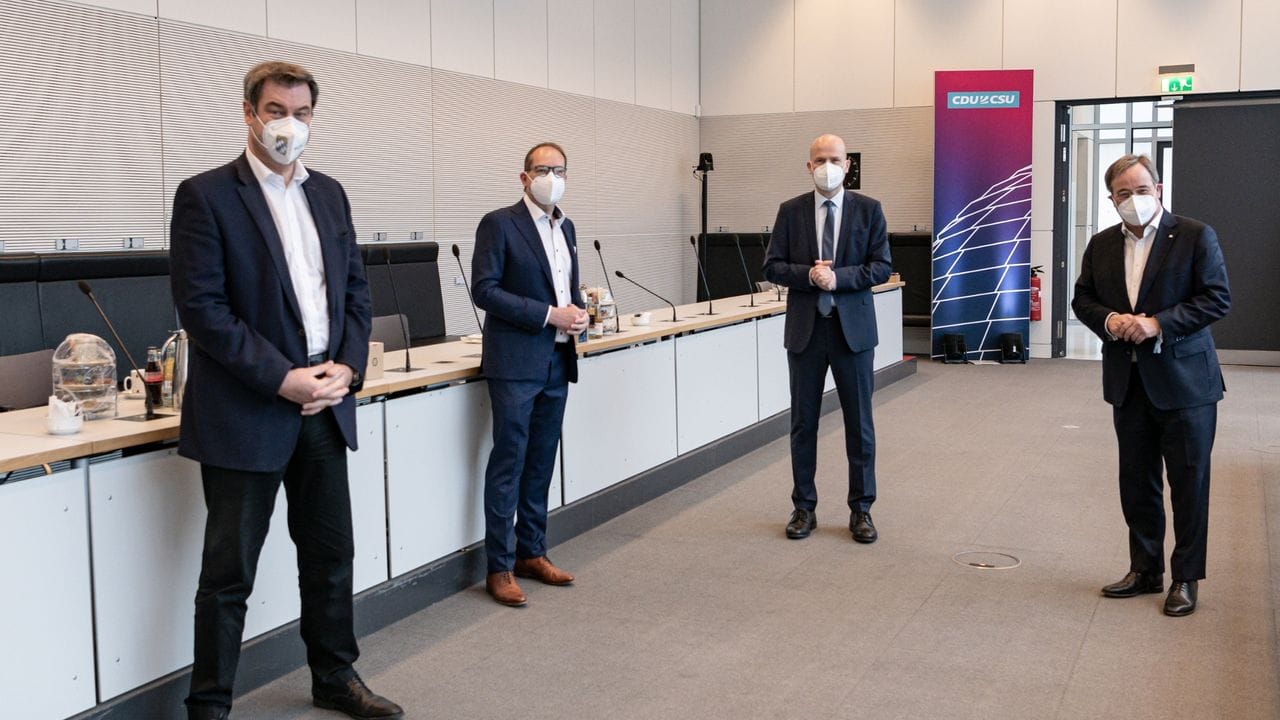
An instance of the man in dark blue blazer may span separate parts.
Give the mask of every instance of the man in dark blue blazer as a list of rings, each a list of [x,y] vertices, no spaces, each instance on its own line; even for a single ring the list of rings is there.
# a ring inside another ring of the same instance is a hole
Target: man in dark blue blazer
[[[472,266],[474,303],[486,312],[481,365],[491,397],[494,445],[486,467],[485,492],[487,591],[500,604],[523,607],[528,600],[513,576],[532,578],[549,585],[569,585],[574,576],[554,566],[547,557],[546,532],[548,492],[558,448],[569,382],[577,382],[576,338],[589,323],[578,288],[579,274],[574,226],[557,205],[564,191],[567,163],[563,148],[553,143],[541,143],[527,152],[520,178],[525,192],[519,203],[487,213],[478,226]]]
[[[834,377],[843,412],[849,479],[847,502],[851,512],[850,530],[855,541],[869,544],[879,537],[869,513],[876,496],[875,443],[871,398],[874,387],[873,355],[878,341],[872,287],[887,280],[891,269],[885,219],[878,201],[842,188],[848,164],[843,139],[829,133],[813,141],[807,166],[817,188],[781,204],[766,253],[764,276],[788,289],[784,344],[788,352],[791,398],[791,448],[794,509],[786,529],[787,538],[804,539],[815,529],[817,433],[826,374],[829,367]]]
[[[1123,222],[1095,234],[1086,249],[1072,304],[1076,316],[1103,340],[1103,395],[1112,408],[1119,449],[1119,484],[1122,509],[1129,531],[1130,571],[1122,580],[1102,588],[1106,597],[1128,597],[1162,591],[1165,522],[1162,469],[1167,473],[1174,516],[1175,547],[1170,560],[1172,582],[1163,610],[1170,616],[1190,615],[1196,608],[1198,580],[1205,577],[1211,451],[1216,430],[1216,408],[1225,388],[1209,325],[1226,315],[1231,303],[1224,259],[1214,230],[1202,223],[1164,211],[1160,204],[1161,187],[1156,169],[1147,156],[1125,155],[1110,166],[1103,177]]]
[[[208,512],[201,572],[195,604],[195,656],[187,705],[190,718],[228,717],[246,610],[278,489],[285,486],[290,534],[297,547],[301,604],[301,634],[306,644],[314,704],[362,718],[398,718],[401,708],[368,690],[351,666],[359,655],[352,624],[352,564],[354,553],[346,452],[357,447],[354,391],[359,389],[368,351],[370,303],[347,198],[340,183],[300,164],[319,88],[310,73],[296,65],[274,62],[257,65],[245,76],[243,112],[248,130],[247,152],[231,163],[182,181],[176,192],[171,225],[171,276],[173,297],[190,341],[190,370],[184,396],[179,453],[199,462]]]

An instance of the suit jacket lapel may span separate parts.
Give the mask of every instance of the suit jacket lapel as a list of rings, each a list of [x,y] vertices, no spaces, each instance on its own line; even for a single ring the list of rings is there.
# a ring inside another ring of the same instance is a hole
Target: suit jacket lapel
[[[1123,299],[1123,310],[1127,313],[1133,312],[1128,296],[1125,255],[1126,239],[1120,225],[1116,226],[1115,231],[1109,240],[1114,246],[1106,249],[1110,267],[1105,270],[1120,290],[1120,295]]]
[[[262,190],[243,153],[236,162],[237,172],[242,185],[237,189],[252,219],[259,229],[261,238],[265,242],[279,278],[286,301],[298,322],[302,324],[302,316],[298,300],[294,291],[282,243]]]
[[[1144,306],[1144,302],[1176,238],[1177,232],[1177,224],[1175,218],[1169,211],[1165,210],[1159,226],[1153,236],[1152,243],[1144,269],[1137,300],[1137,305],[1134,309]]]
[[[808,264],[812,265],[818,257],[818,245],[821,241],[817,234],[815,218],[816,207],[814,194],[811,190],[806,196],[802,204],[802,230],[801,237],[805,239],[804,257],[808,259]]]
[[[854,199],[851,192],[845,190],[844,195],[841,214],[840,235],[837,242],[835,266],[845,266],[854,264],[850,254],[852,252],[850,248],[852,235],[851,229]]]
[[[515,224],[530,246],[531,251],[537,260],[550,287],[554,290],[554,280],[547,254],[536,225],[523,198],[509,209],[513,214]]]

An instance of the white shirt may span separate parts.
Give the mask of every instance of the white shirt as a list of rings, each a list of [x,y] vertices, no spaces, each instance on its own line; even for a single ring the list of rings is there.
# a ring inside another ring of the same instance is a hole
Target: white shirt
[[[838,248],[842,215],[842,208],[845,195],[843,187],[833,198],[827,198],[815,189],[815,219],[817,251],[815,256],[824,260],[833,260],[838,254]],[[822,257],[822,240],[827,211],[823,204],[829,200],[835,205],[832,209],[834,214],[833,257]]]
[[[537,229],[552,272],[552,276],[557,302],[556,308],[570,305],[572,301],[570,282],[572,275],[572,258],[562,228],[565,217],[564,213],[557,207],[553,209],[554,217],[544,212],[526,193],[523,198]],[[567,333],[557,330],[555,341],[559,343],[568,342],[570,338]],[[544,327],[549,323],[552,307],[548,306]]]
[[[1134,234],[1125,223],[1121,223],[1121,229],[1124,239],[1124,261],[1126,288],[1131,310],[1135,309],[1142,282],[1145,267],[1163,215],[1163,208],[1159,207],[1156,214],[1144,228],[1141,238]],[[1160,353],[1162,345],[1162,331],[1156,338],[1153,353]],[[1112,316],[1118,313],[1113,312],[1104,321],[1104,329]],[[1108,328],[1108,335],[1115,339]],[[1136,353],[1132,359],[1136,362],[1137,358]]]
[[[306,337],[308,355],[327,352],[329,337],[329,318],[323,261],[318,234],[302,184],[310,175],[301,162],[297,160],[292,180],[286,187],[283,177],[271,170],[247,148],[246,155],[251,168],[259,183],[281,240],[292,286],[299,305]]]

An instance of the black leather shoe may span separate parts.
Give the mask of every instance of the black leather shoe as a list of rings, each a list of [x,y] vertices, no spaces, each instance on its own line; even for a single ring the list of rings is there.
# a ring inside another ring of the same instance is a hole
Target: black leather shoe
[[[1176,581],[1171,583],[1171,587],[1165,602],[1163,612],[1169,616],[1178,617],[1188,615],[1194,612],[1196,608],[1198,587],[1196,581],[1186,581],[1180,582]]]
[[[800,509],[795,509],[792,514],[789,522],[786,528],[786,536],[791,539],[800,539],[807,538],[816,527],[816,514],[812,511]]]
[[[850,521],[850,529],[853,538],[856,542],[864,544],[874,543],[878,538],[878,534],[871,517],[868,512],[855,512],[852,513]]]
[[[222,706],[200,705],[187,706],[188,720],[227,720],[229,717],[229,709]]]
[[[1154,574],[1130,571],[1122,580],[1104,587],[1101,592],[1103,596],[1111,598],[1125,598],[1134,597],[1141,594],[1153,594],[1162,592],[1162,574]]]
[[[355,673],[346,682],[345,686],[337,687],[313,685],[313,704],[319,708],[339,711],[359,720],[391,720],[403,717],[403,709],[393,702],[372,692]]]

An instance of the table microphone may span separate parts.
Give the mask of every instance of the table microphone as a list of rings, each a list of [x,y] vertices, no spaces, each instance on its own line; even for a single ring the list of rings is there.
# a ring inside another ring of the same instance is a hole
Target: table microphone
[[[131,367],[139,379],[146,377],[137,365],[108,317],[94,295],[89,284],[81,279],[78,283],[79,290],[90,299],[123,352]],[[170,416],[166,414],[160,414],[155,412],[150,393],[144,388],[143,392],[145,407],[145,414],[140,416],[133,416],[117,419],[133,421],[146,421]]]
[[[673,303],[667,299],[636,281],[626,276],[620,271],[615,271],[615,275],[622,279],[627,281],[638,287],[648,293],[661,300],[672,308],[672,323],[679,322],[676,313],[676,309]]]
[[[760,238],[762,246],[766,259],[768,255],[768,244],[770,235],[766,234],[762,234]],[[777,292],[777,301],[782,302],[783,301],[781,284],[775,283],[775,288]]]
[[[601,245],[598,239],[593,241],[594,247],[600,260],[606,279],[606,284],[615,304],[615,313],[618,318],[621,318],[620,307],[617,295],[613,293],[608,271],[601,252]],[[626,331],[621,326],[620,320],[616,324],[616,332],[621,333]]]
[[[402,313],[390,260],[390,248],[384,246],[384,259],[388,274],[389,283],[392,291],[393,301],[405,345],[405,365],[403,369],[386,369],[392,372],[402,372],[406,373],[422,369],[410,367],[410,341],[407,316]]]
[[[468,295],[479,330],[481,335],[483,335],[483,327],[478,315],[474,300],[467,276],[460,258],[460,251],[459,247],[456,243],[452,245],[452,253],[456,260],[464,281],[464,286]]]
[[[754,298],[755,288],[746,264],[744,255],[738,233],[733,234],[735,244],[741,263],[744,274],[744,278],[747,280],[750,297],[750,305],[740,307],[755,307]]]
[[[701,261],[698,251],[696,237],[691,236],[690,239],[695,257],[695,261],[708,299],[708,310],[700,315],[715,315],[712,305],[712,296],[706,274]]]

